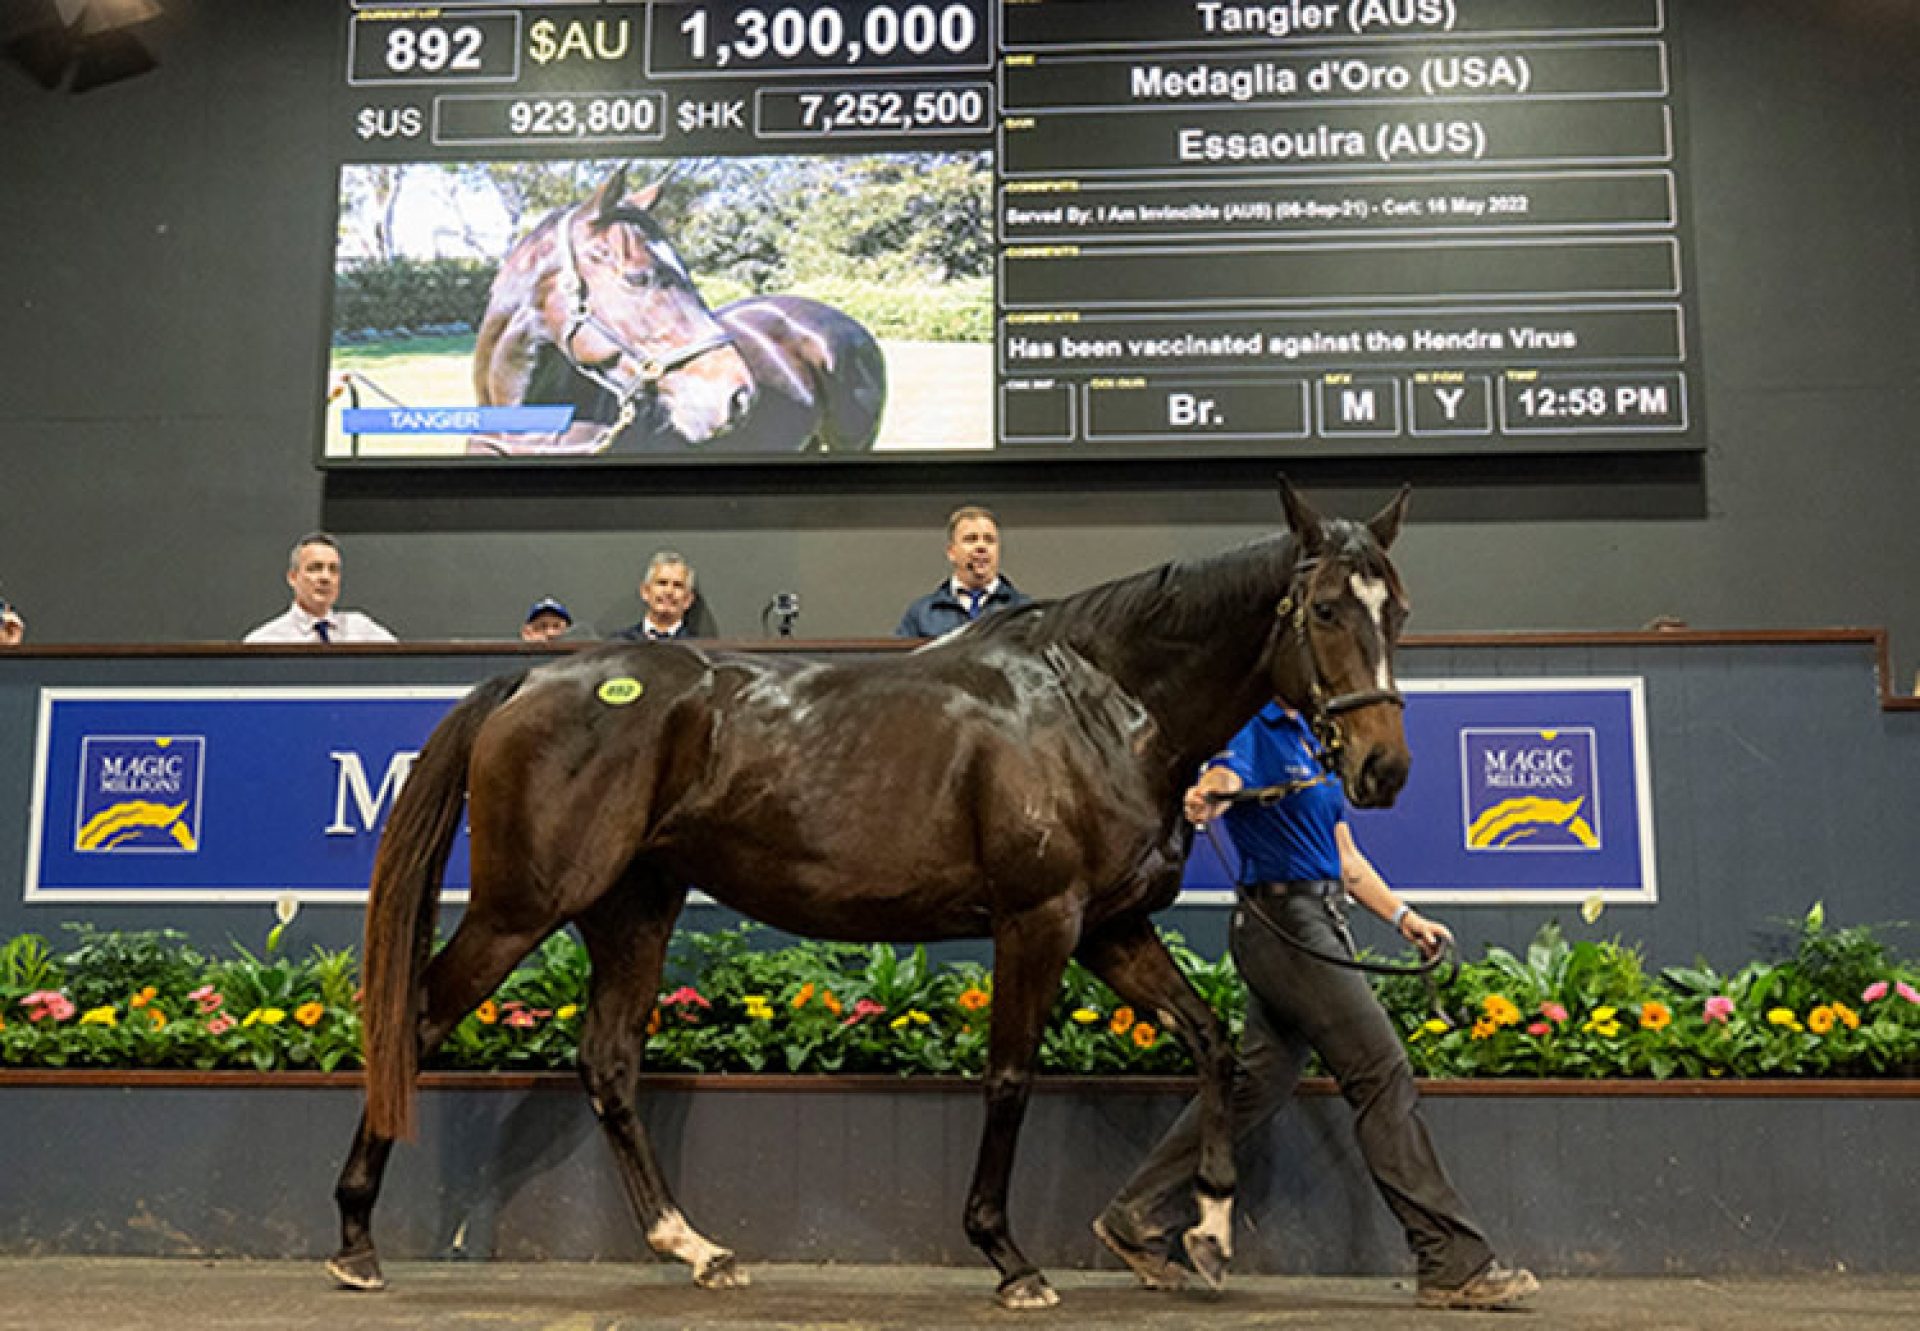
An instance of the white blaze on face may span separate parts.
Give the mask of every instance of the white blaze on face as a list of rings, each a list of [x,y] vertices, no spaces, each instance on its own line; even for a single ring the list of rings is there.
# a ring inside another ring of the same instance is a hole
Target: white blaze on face
[[[1356,573],[1349,576],[1349,586],[1354,596],[1367,609],[1382,651],[1376,663],[1375,685],[1381,692],[1391,692],[1393,687],[1385,647],[1384,610],[1390,591],[1385,581],[1378,578],[1366,577]]]

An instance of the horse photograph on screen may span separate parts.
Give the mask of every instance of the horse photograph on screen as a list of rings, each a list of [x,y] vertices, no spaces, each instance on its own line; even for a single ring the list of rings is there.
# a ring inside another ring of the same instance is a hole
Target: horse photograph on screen
[[[1392,659],[1407,603],[1387,553],[1404,517],[1405,490],[1368,523],[1323,519],[1283,485],[1288,531],[1212,558],[1177,562],[1066,597],[994,612],[913,652],[839,664],[655,643],[611,645],[480,684],[448,714],[424,747],[383,832],[370,889],[365,954],[366,1107],[336,1189],[342,1241],[329,1270],[352,1289],[384,1287],[370,1224],[393,1143],[414,1134],[414,1085],[420,1064],[544,939],[570,924],[583,938],[592,970],[580,1044],[580,1073],[642,1231],[656,1252],[683,1261],[706,1288],[744,1283],[734,1252],[700,1233],[676,1204],[638,1108],[639,1076],[672,931],[690,889],[789,933],[862,943],[989,938],[993,951],[985,1122],[963,1219],[967,1235],[999,1272],[998,1301],[1016,1310],[1052,1305],[1057,1295],[1009,1232],[1008,1186],[1042,1035],[1071,958],[1185,1042],[1200,1073],[1203,1137],[1196,1187],[1202,1222],[1183,1237],[1196,1270],[1217,1286],[1231,1256],[1234,1176],[1228,1091],[1234,1058],[1219,1019],[1175,964],[1151,919],[1176,900],[1191,832],[1179,809],[1192,773],[1271,698],[1306,714],[1354,805],[1390,806],[1410,767]],[[452,939],[432,954],[441,879],[463,816],[470,827],[470,898]]]
[[[991,447],[991,270],[988,163],[983,153],[918,153],[848,157],[349,165],[342,174],[324,452],[326,458],[742,457]]]

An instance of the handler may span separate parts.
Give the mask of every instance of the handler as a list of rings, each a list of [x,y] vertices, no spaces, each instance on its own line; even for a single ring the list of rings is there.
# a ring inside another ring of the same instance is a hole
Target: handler
[[[1275,802],[1232,804],[1224,818],[1241,857],[1240,888],[1230,931],[1230,950],[1248,991],[1247,1018],[1231,1103],[1236,1143],[1245,1141],[1292,1097],[1309,1049],[1317,1050],[1354,1112],[1358,1146],[1378,1189],[1401,1223],[1416,1262],[1419,1304],[1426,1307],[1483,1310],[1509,1308],[1539,1289],[1530,1271],[1502,1267],[1445,1173],[1420,1113],[1412,1070],[1392,1022],[1362,975],[1292,949],[1251,914],[1256,908],[1317,953],[1352,956],[1344,905],[1349,896],[1431,957],[1452,938],[1449,929],[1406,906],[1362,854],[1345,819],[1342,786],[1320,765],[1314,736],[1298,713],[1270,703],[1208,765],[1183,798],[1184,813],[1202,832],[1223,798],[1246,787],[1295,787]],[[1170,1257],[1173,1232],[1191,1223],[1192,1187],[1201,1146],[1198,1101],[1188,1107],[1094,1224],[1096,1235],[1152,1289],[1179,1288],[1188,1273]]]

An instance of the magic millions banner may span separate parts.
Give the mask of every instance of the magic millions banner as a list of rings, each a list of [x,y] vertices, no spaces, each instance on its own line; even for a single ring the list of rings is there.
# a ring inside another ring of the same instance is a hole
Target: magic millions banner
[[[1349,810],[1349,820],[1363,853],[1397,890],[1419,902],[1473,902],[1654,901],[1657,893],[1643,679],[1631,678],[1400,681],[1407,700],[1405,723],[1413,764],[1410,780],[1392,810]],[[1239,868],[1227,836],[1217,831],[1195,839],[1186,874],[1185,895],[1189,899],[1226,898]]]
[[[463,690],[458,688],[280,688],[44,689],[40,697],[26,890],[29,901],[267,901],[289,893],[310,901],[361,899],[369,880],[379,833],[426,737]],[[1628,678],[1403,682],[1414,775],[1394,809],[1350,814],[1360,845],[1391,883],[1418,901],[1652,901],[1656,894],[1642,680]],[[1236,868],[1229,838],[1197,838],[1185,877],[1187,901],[1226,900]],[[464,836],[450,858],[446,895],[459,899],[468,883]]]

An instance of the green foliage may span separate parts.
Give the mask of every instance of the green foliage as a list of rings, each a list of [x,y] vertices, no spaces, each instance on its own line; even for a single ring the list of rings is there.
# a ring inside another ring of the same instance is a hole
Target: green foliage
[[[375,332],[388,335],[476,324],[485,311],[496,264],[470,259],[397,260],[346,265],[336,273],[333,324],[337,336]]]
[[[1428,1076],[1716,1077],[1920,1075],[1920,973],[1865,927],[1828,931],[1817,907],[1798,925],[1792,955],[1722,974],[1703,964],[1648,974],[1638,950],[1614,940],[1571,939],[1550,923],[1520,955],[1495,947],[1432,991],[1421,981],[1395,977],[1375,983],[1418,1071]],[[358,1065],[361,1033],[353,952],[314,949],[304,960],[232,947],[228,956],[205,958],[172,932],[108,933],[79,925],[73,950],[56,957],[42,938],[23,934],[0,948],[0,1066],[330,1069]],[[984,1066],[992,1001],[991,973],[977,962],[933,963],[924,948],[803,942],[771,947],[768,931],[748,927],[675,935],[659,1005],[649,1020],[648,1068],[660,1072],[975,1074]],[[591,997],[586,949],[565,932],[549,939],[461,1024],[432,1061],[438,1067],[548,1069],[572,1066]],[[1041,1071],[1066,1074],[1177,1073],[1191,1069],[1184,1045],[1160,1027],[1161,1014],[1129,1011],[1095,976],[1071,964],[1041,1046]],[[1209,960],[1169,937],[1175,961],[1236,1035],[1243,1020],[1245,993],[1229,958]]]

